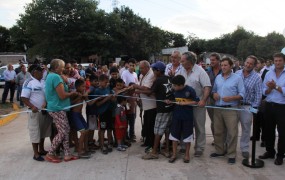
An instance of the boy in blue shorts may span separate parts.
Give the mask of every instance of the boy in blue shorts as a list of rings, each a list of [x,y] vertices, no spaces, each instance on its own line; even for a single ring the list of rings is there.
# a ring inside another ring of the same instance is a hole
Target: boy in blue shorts
[[[103,74],[99,76],[99,87],[95,90],[95,94],[98,98],[103,96],[103,98],[96,102],[96,104],[99,116],[100,125],[99,140],[101,148],[101,150],[103,154],[107,154],[112,151],[112,144],[111,146],[112,138],[113,120],[112,114],[113,110],[112,109],[112,102],[116,101],[115,100],[115,97],[112,92],[108,86],[109,78],[105,75]],[[104,144],[104,134],[107,129],[108,143],[107,148]]]
[[[173,144],[173,152],[172,156],[169,160],[170,163],[172,163],[176,160],[177,156],[177,150],[178,142],[179,142],[181,138],[186,145],[186,149],[185,156],[183,160],[184,163],[189,163],[190,161],[190,146],[193,139],[193,107],[189,105],[195,105],[198,103],[199,99],[196,95],[195,91],[192,87],[185,85],[185,78],[180,75],[176,75],[172,80],[172,87],[174,90],[174,94],[176,102],[173,112],[172,125],[171,123],[170,134],[169,139],[172,140]]]
[[[85,88],[85,81],[80,79],[79,79],[75,81],[75,85],[76,91],[78,94],[77,96],[71,97],[71,101],[72,105],[79,104],[79,105],[76,106],[71,108],[70,116],[71,118],[71,125],[75,130],[80,132],[80,137],[78,142],[74,142],[77,143],[78,143],[78,150],[78,156],[81,158],[90,158],[90,154],[87,152],[89,151],[88,146],[88,132],[87,124],[85,120],[82,115],[82,110],[83,104],[81,104],[79,103],[81,103],[87,98],[84,96]]]

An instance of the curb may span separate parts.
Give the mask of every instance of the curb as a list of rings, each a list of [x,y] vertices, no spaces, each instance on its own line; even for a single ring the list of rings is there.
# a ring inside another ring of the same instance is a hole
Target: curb
[[[0,119],[0,127],[1,127],[7,124],[16,118],[19,114],[13,114],[11,115]],[[13,103],[13,107],[14,111],[12,112],[16,111],[16,112],[20,110],[17,104],[15,103]]]

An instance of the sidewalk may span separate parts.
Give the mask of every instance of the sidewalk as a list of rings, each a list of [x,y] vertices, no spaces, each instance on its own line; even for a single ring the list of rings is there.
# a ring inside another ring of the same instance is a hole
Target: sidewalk
[[[110,180],[115,179],[128,180],[145,179],[149,180],[156,179],[196,179],[200,180],[207,179],[232,179],[230,180],[239,179],[266,180],[270,179],[279,180],[283,180],[285,177],[284,165],[276,166],[273,159],[265,160],[265,164],[264,168],[258,169],[253,169],[246,167],[241,164],[242,160],[241,153],[238,147],[238,153],[236,165],[227,165],[227,158],[209,158],[210,153],[214,151],[214,147],[210,144],[213,140],[210,130],[210,122],[207,118],[207,143],[205,151],[202,157],[197,158],[193,156],[194,152],[192,143],[191,150],[191,160],[189,164],[184,164],[181,155],[174,164],[168,163],[168,159],[160,155],[158,160],[142,160],[141,158],[144,153],[144,148],[140,147],[140,130],[141,128],[139,116],[136,120],[136,134],[138,142],[134,143],[126,152],[119,152],[114,149],[112,153],[104,155],[98,150],[89,160],[81,159],[76,161],[64,162],[56,164],[45,162],[37,162],[32,159],[33,154],[27,128],[27,115],[24,113],[19,115],[16,119],[7,125],[0,128],[0,142],[1,146],[0,151],[0,179],[83,179]],[[260,147],[258,141],[257,146],[257,156],[263,153],[265,149]],[[46,139],[46,150],[50,147],[49,139]]]

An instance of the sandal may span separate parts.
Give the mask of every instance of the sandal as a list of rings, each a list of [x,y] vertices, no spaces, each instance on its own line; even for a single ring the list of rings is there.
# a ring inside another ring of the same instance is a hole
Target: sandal
[[[161,153],[159,153],[167,158],[170,158],[171,156],[169,152],[165,151],[161,151]]]
[[[147,154],[142,157],[142,159],[147,160],[154,159],[158,159],[158,155],[150,153]]]
[[[176,160],[177,159],[176,156],[172,156],[169,160],[168,162],[170,163],[174,163]]]
[[[66,162],[79,159],[79,158],[80,157],[76,156],[71,155],[70,158],[64,158],[65,163]]]
[[[46,154],[48,155],[45,156],[45,160],[49,162],[55,163],[59,163],[62,161],[53,155]]]
[[[183,158],[183,162],[185,163],[189,163],[191,161],[189,159]]]

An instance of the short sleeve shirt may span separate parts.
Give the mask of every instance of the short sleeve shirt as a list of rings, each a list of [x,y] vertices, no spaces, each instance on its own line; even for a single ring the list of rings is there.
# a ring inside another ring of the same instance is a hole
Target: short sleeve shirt
[[[174,93],[174,97],[175,95],[176,102],[185,101],[199,101],[199,99],[196,95],[196,94],[195,90],[191,87],[186,85],[182,90],[176,91]],[[193,108],[192,106],[188,106],[184,105],[183,106],[177,105],[175,105],[173,113],[173,117],[176,118],[183,119],[188,120],[186,119],[190,120],[189,118],[193,117]]]
[[[130,74],[129,70],[125,70],[122,74],[121,77],[127,86],[131,83],[133,83],[138,84],[138,80],[137,75],[135,72],[131,73]]]
[[[56,87],[60,84],[62,83],[64,86],[65,93],[66,92],[68,92],[68,88],[66,84],[65,84],[63,80],[58,74],[54,73],[49,73],[46,78],[45,91],[46,95],[45,93],[47,103],[47,107],[48,111],[53,111],[55,112],[69,109],[64,109],[70,106],[70,99],[68,98],[61,100],[63,99],[60,99],[56,91]]]
[[[154,96],[152,95],[149,96],[144,94],[140,94],[140,96],[142,103],[143,110],[148,110],[156,108],[156,104],[155,100],[156,100]],[[144,77],[141,73],[140,78],[140,86],[144,86],[150,88],[152,86],[155,79],[154,73],[153,72],[151,68],[145,76]],[[151,100],[146,100],[148,99],[153,99]]]
[[[164,76],[158,77],[157,77],[153,84],[151,88],[151,91],[154,92],[156,99],[157,100],[159,100],[159,101],[156,101],[157,109],[157,113],[166,113],[172,111],[173,105],[173,104],[168,105],[160,100],[163,100],[167,100],[165,99],[173,100],[174,98],[172,91],[170,80],[168,76],[162,75]]]
[[[30,77],[23,83],[23,87],[21,93],[21,97],[23,97],[28,98],[31,104],[32,104],[39,109],[41,109],[43,104],[45,103],[44,83],[42,80],[40,81],[32,77]]]
[[[211,83],[208,75],[205,70],[201,67],[195,64],[192,69],[192,70],[188,75],[187,72],[183,67],[177,74],[177,75],[179,74],[185,77],[186,82],[184,83],[187,85],[191,87],[196,91],[196,95],[201,99],[203,98],[203,88],[206,87],[211,87]]]

